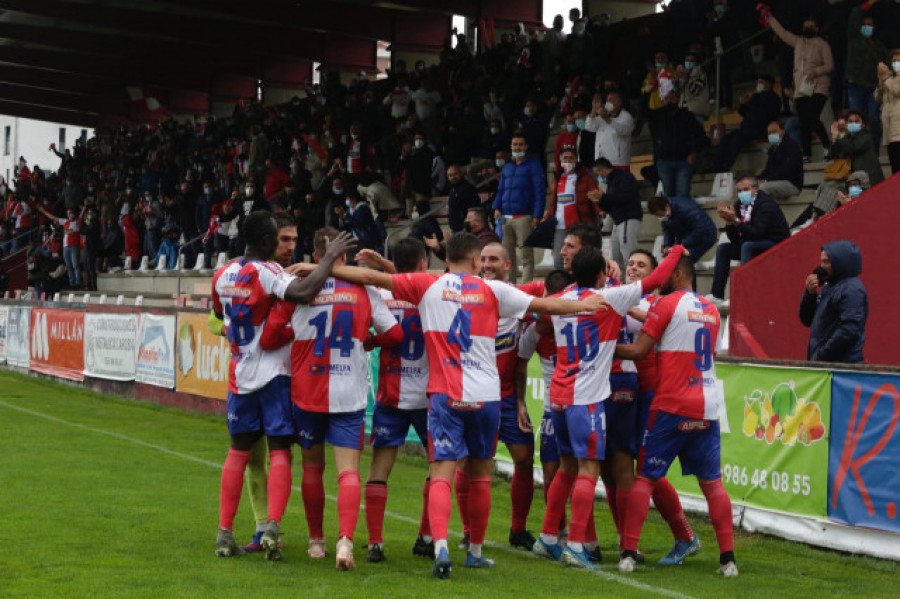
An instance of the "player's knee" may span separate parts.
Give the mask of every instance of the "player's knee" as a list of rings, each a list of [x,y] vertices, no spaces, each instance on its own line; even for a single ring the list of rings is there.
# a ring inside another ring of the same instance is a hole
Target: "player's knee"
[[[290,435],[285,435],[283,436],[268,436],[268,444],[270,451],[275,450],[283,450],[290,449],[294,438]]]
[[[253,432],[238,433],[231,436],[231,448],[240,451],[250,451],[255,443],[262,435],[262,431],[255,431]]]

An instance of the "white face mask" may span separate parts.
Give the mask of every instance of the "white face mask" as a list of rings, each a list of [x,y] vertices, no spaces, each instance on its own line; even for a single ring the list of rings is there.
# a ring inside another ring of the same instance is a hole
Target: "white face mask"
[[[612,103],[607,101],[604,105],[605,110],[610,113],[614,111],[615,107]]]
[[[245,189],[245,193],[247,197],[250,197],[254,195],[254,193],[255,189],[252,187],[246,187]]]
[[[895,73],[900,73],[900,61],[893,61],[892,64],[892,69],[893,69]]]
[[[567,162],[562,162],[561,165],[563,169],[566,173],[570,173],[574,170],[575,166],[575,163]]]
[[[760,83],[758,83],[756,87],[756,91],[757,93],[761,93],[765,91],[765,87],[764,84]]]
[[[424,140],[419,139],[415,139],[414,144],[415,148],[420,149],[425,146],[424,145]]]

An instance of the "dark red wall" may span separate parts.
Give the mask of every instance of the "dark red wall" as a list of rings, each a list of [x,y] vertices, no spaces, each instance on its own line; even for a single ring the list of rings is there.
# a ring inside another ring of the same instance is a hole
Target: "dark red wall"
[[[805,359],[809,331],[799,323],[798,312],[806,277],[818,265],[821,246],[829,241],[848,239],[860,246],[863,263],[862,280],[868,291],[869,311],[866,334],[865,359],[867,363],[900,365],[900,314],[897,309],[900,286],[900,177],[894,176],[861,196],[855,201],[834,212],[732,273],[729,333],[731,338],[729,352],[732,356]]]

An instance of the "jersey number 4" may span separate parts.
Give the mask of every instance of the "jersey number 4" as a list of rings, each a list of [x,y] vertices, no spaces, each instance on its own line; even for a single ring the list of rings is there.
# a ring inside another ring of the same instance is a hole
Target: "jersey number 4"
[[[471,312],[461,309],[459,309],[453,319],[447,334],[447,342],[451,344],[455,344],[459,346],[461,352],[465,353],[469,351],[472,345],[471,332]]]
[[[353,312],[348,310],[334,312],[330,333],[327,337],[328,349],[339,349],[341,357],[348,357],[352,354],[353,344]],[[317,357],[325,356],[326,346],[326,338],[327,312],[323,311],[307,322],[316,328],[316,336],[313,347],[313,355]]]

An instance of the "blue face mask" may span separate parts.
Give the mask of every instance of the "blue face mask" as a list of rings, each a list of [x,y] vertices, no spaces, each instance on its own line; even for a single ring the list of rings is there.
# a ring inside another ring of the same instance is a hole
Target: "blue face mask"
[[[572,124],[570,125],[566,125],[566,130],[570,133],[575,133],[578,129],[577,125]]]
[[[860,28],[860,32],[862,36],[866,38],[870,38],[873,34],[874,28],[872,25],[862,25]]]
[[[576,128],[580,130],[583,130],[586,124],[584,119],[576,119],[575,124]]]
[[[515,151],[511,153],[512,158],[516,160],[523,158],[524,158],[525,154],[525,152],[515,152]]]
[[[689,71],[696,67],[696,63],[693,61],[685,61],[684,64],[684,68]]]
[[[780,144],[781,140],[781,138],[780,134],[776,133],[771,133],[773,134],[768,134],[768,140],[770,144],[776,145]]]
[[[662,69],[666,67],[666,63],[662,62],[657,62],[656,61],[655,66],[658,69]]]
[[[529,107],[525,107],[523,111],[524,116],[529,117],[532,115],[532,111]]]
[[[343,194],[343,189],[341,188],[339,189],[333,189],[333,194],[337,196],[339,196]]]
[[[857,185],[853,185],[848,188],[849,196],[854,199],[858,197],[863,191],[862,187]]]
[[[724,5],[715,5],[714,8],[715,13],[719,16],[721,16],[725,13],[726,9]]]
[[[597,179],[599,184],[600,183],[603,184],[607,184],[608,180],[606,176],[598,175]]]
[[[741,204],[745,206],[749,205],[752,201],[752,191],[738,191],[738,198]]]
[[[847,127],[848,132],[852,133],[856,133],[860,132],[862,128],[862,124],[860,123],[849,123],[848,122]]]
[[[495,165],[499,168],[501,168],[505,165],[505,161],[501,159],[496,159],[495,161]]]

